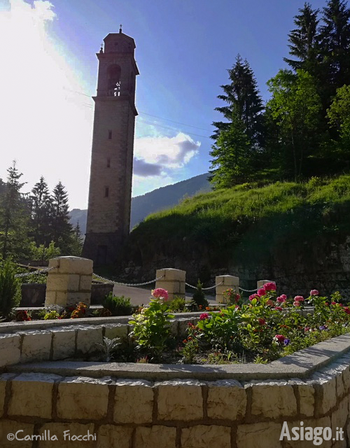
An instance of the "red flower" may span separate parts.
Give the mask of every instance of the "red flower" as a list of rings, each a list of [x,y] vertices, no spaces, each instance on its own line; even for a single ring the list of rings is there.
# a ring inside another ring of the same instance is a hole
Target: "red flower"
[[[301,302],[305,301],[304,300],[303,296],[298,296],[300,295],[294,297],[294,301]]]
[[[288,297],[284,294],[280,295],[282,296],[277,297],[277,302],[282,303],[286,302],[287,298]]]
[[[249,300],[251,301],[255,299],[259,300],[260,296],[259,295],[255,293],[256,294],[253,294],[249,296]]]
[[[266,324],[266,320],[264,318],[260,318],[258,319],[259,325],[265,325]]]
[[[199,319],[201,320],[205,320],[209,318],[209,314],[207,313],[203,313],[201,314]]]
[[[283,310],[282,307],[278,306],[276,306],[275,309],[281,311]]]
[[[266,291],[276,291],[276,284],[273,282],[268,282],[263,285],[263,289]]]
[[[317,296],[319,295],[319,291],[315,289],[314,289],[310,291],[310,296]]]
[[[275,335],[274,339],[279,342],[282,343],[283,343],[286,338],[284,335]]]
[[[261,288],[257,291],[257,295],[260,297],[261,296],[265,296],[266,294],[266,290],[262,288]]]
[[[350,310],[349,307],[345,307],[343,308],[346,313],[346,314],[350,314]]]

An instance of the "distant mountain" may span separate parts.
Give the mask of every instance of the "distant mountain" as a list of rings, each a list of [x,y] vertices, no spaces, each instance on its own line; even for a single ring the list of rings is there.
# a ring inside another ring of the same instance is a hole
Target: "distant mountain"
[[[208,180],[208,173],[206,173],[174,184],[159,188],[143,195],[132,198],[131,207],[131,229],[150,214],[173,206],[177,204],[185,197],[190,197],[200,192],[209,192],[213,188]],[[79,222],[81,233],[84,235],[86,231],[87,210],[73,209],[70,213],[70,223],[74,226]]]

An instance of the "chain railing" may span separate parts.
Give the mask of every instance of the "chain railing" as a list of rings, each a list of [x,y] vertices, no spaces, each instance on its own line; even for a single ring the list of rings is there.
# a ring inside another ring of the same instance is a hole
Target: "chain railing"
[[[239,286],[239,290],[240,290],[244,292],[250,293],[251,292],[257,292],[258,289],[257,288],[252,290],[247,290],[240,287]]]
[[[208,290],[216,288],[216,287],[221,285],[222,284],[224,283],[222,282],[219,283],[213,286],[209,287],[202,288],[202,290]],[[185,281],[185,285],[194,289],[198,289],[197,286],[192,285],[186,282]]]
[[[95,273],[93,273],[93,276],[105,282],[113,283],[113,284],[125,286],[130,287],[134,287],[143,286],[154,283],[163,278],[164,278],[164,275],[161,276],[150,281],[145,282],[141,283],[130,284],[119,282],[102,277]]]

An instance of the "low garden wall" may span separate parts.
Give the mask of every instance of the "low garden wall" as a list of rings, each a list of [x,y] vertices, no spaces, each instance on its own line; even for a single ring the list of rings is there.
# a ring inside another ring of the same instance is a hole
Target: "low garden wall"
[[[86,362],[66,362],[67,358],[90,358],[105,335],[110,338],[126,335],[129,330],[126,317],[103,319],[81,319],[74,321],[30,322],[0,325],[0,447],[45,448],[55,446],[64,447],[173,448],[247,448],[292,448],[317,446],[316,441],[288,441],[288,429],[293,438],[292,427],[331,427],[333,432],[332,438],[317,445],[324,447],[344,448],[350,445],[349,399],[350,393],[350,334],[326,341],[266,365],[257,364],[205,365],[165,365]],[[172,325],[173,332],[180,335],[195,316],[176,318]],[[17,440],[8,440],[8,434],[16,434]],[[284,428],[284,439],[279,439]]]

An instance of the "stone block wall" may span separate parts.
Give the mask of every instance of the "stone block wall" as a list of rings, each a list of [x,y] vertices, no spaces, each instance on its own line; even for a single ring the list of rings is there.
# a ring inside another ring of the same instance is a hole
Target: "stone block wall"
[[[79,319],[72,322],[56,321],[35,323],[31,322],[11,324],[7,325],[8,333],[0,333],[0,369],[5,366],[14,364],[41,361],[52,361],[76,358],[91,359],[102,353],[100,345],[104,337],[111,339],[118,337],[122,339],[126,338],[131,329],[127,322],[131,317],[125,318],[112,318],[116,323],[106,323],[93,325],[95,318]],[[171,331],[174,337],[184,337],[189,322],[195,323],[198,319],[198,315],[190,317],[174,319],[171,323]],[[83,322],[88,320],[90,324]]]
[[[344,432],[344,440],[324,440],[320,446],[327,448],[345,448],[350,446],[350,341],[349,335],[330,340],[267,365],[192,366],[174,365],[120,364],[61,362],[68,358],[89,357],[105,335],[110,338],[126,336],[130,329],[125,318],[114,322],[108,321],[94,325],[78,322],[69,324],[46,322],[39,328],[28,330],[28,323],[8,326],[8,333],[0,333],[0,448],[15,447],[44,448],[56,445],[62,447],[121,448],[212,448],[305,448],[317,445],[309,441],[280,440],[285,423],[292,435],[292,427],[330,427],[335,438],[341,428]],[[174,320],[172,327],[173,334],[181,334],[193,317]],[[8,434],[15,434],[24,440],[8,440]]]
[[[314,446],[311,441],[288,441],[286,437],[280,440],[283,424],[287,421],[288,428],[304,426],[314,427],[319,426],[332,428],[334,437],[338,428],[344,429],[344,440],[331,440],[322,442],[322,447],[347,448],[350,439],[349,408],[350,380],[350,357],[348,353],[336,362],[314,374],[308,379],[249,381],[224,380],[212,381],[201,381],[194,379],[176,379],[168,381],[149,381],[141,379],[123,379],[106,376],[102,378],[93,378],[81,376],[67,377],[55,374],[27,373],[5,373],[0,376],[0,444],[2,448],[27,446],[31,448],[49,447],[55,434],[61,448],[76,446],[67,436],[91,436],[80,446],[104,448],[116,447],[135,448],[206,448],[210,447],[231,448],[294,448]],[[22,442],[9,442],[6,434],[21,431],[20,436],[41,436],[41,440]]]

